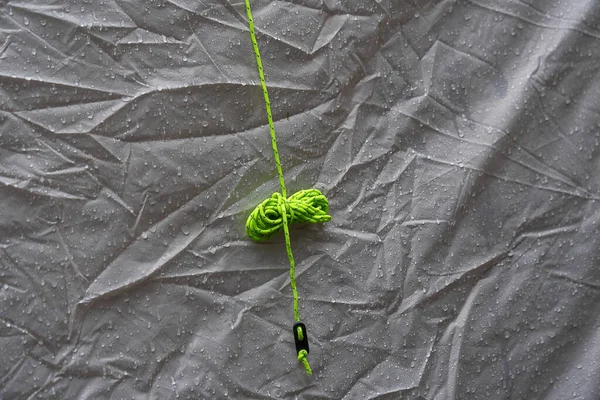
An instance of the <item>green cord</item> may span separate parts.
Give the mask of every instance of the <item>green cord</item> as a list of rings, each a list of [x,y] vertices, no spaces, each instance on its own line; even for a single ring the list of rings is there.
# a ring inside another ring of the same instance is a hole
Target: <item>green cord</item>
[[[269,97],[265,80],[263,67],[259,49],[255,34],[254,24],[251,11],[249,0],[245,0],[246,9],[248,18],[250,34],[256,60],[265,102],[270,132],[273,151],[281,188],[282,195],[285,199],[287,197],[285,183],[278,150],[277,143],[271,109]]]
[[[303,363],[304,366],[307,374],[310,375],[312,374],[312,371],[307,359],[308,352],[305,350],[301,350],[298,354],[298,360]]]
[[[255,56],[264,97],[266,108],[273,152],[280,183],[281,193],[275,193],[256,207],[249,217],[246,223],[246,231],[248,236],[254,240],[261,241],[267,240],[282,228],[284,232],[286,248],[290,266],[290,283],[293,296],[294,321],[300,321],[297,290],[295,276],[295,262],[292,251],[288,223],[322,223],[327,222],[332,218],[328,214],[328,200],[319,190],[313,189],[299,191],[287,198],[286,187],[278,150],[276,136],[268,93],[259,49],[255,34],[254,24],[249,0],[245,0],[245,4],[247,13],[251,40]],[[301,349],[298,353],[298,361],[302,362],[307,374],[313,374],[307,359],[308,352]],[[304,337],[301,328],[298,332],[301,341]]]
[[[301,327],[297,327],[297,335],[299,340],[302,341],[304,338],[303,331]]]

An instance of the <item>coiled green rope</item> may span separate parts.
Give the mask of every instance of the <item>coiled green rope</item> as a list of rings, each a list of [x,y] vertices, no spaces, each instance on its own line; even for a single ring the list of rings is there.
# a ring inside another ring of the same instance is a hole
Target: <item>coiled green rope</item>
[[[259,241],[269,240],[274,234],[282,229],[283,225],[283,209],[288,219],[288,223],[321,223],[329,221],[332,218],[327,214],[328,210],[328,200],[321,192],[315,189],[302,190],[290,196],[287,200],[279,193],[275,193],[269,198],[263,201],[252,213],[248,219],[246,229],[248,236],[253,239]]]
[[[275,193],[256,207],[249,217],[246,223],[246,231],[248,236],[254,240],[261,241],[267,240],[283,228],[287,253],[290,266],[290,282],[293,295],[294,318],[296,322],[300,321],[298,306],[298,296],[295,278],[295,263],[291,247],[288,223],[323,223],[329,221],[331,217],[328,213],[328,200],[319,190],[313,189],[299,191],[288,198],[278,150],[276,137],[269,98],[259,49],[256,38],[253,20],[249,0],[245,0],[245,4],[248,18],[250,36],[257,64],[259,75],[264,96],[274,158],[280,183],[281,193]],[[308,350],[300,350],[297,357],[299,361],[303,363],[307,374],[313,374],[307,359]],[[305,336],[300,328],[296,335],[302,340]]]

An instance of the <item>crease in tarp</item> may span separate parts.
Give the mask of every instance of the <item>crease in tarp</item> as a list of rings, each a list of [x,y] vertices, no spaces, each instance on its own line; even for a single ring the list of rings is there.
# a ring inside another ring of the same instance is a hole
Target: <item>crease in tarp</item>
[[[102,272],[87,289],[86,294],[79,304],[88,304],[98,298],[129,287],[147,278],[159,270],[162,266],[188,247],[198,237],[204,232],[211,219],[215,218],[219,210],[206,210],[206,218],[189,221],[189,215],[196,215],[203,208],[201,200],[205,199],[211,194],[201,193],[154,225],[146,232],[141,235]],[[168,231],[176,235],[166,247],[158,242],[161,232],[166,235]],[[216,184],[215,188],[229,184],[229,180],[239,180],[243,176],[231,175]],[[175,234],[170,227],[183,225],[185,220],[187,231],[178,230]],[[141,255],[141,259],[131,258],[134,253]]]
[[[600,39],[600,31],[595,30],[581,23],[581,18],[588,13],[593,6],[593,2],[586,2],[574,3],[574,5],[582,5],[578,16],[579,19],[574,18],[568,19],[555,17],[541,11],[531,5],[521,1],[512,0],[506,1],[507,6],[502,6],[488,0],[467,0],[468,2],[485,9],[512,17],[535,26],[549,29],[568,30],[573,30],[579,33],[596,39]]]

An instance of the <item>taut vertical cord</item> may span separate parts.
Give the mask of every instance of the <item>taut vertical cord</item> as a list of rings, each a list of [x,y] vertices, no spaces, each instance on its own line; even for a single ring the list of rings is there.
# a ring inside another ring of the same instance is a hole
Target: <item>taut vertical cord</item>
[[[293,298],[294,320],[293,332],[299,361],[303,363],[307,374],[313,374],[307,359],[309,349],[306,328],[304,324],[300,322],[298,293],[296,288],[295,271],[295,262],[292,251],[288,224],[296,222],[311,222],[316,223],[329,221],[332,217],[328,215],[328,200],[320,191],[313,189],[299,191],[288,198],[277,145],[277,141],[266,82],[258,44],[256,38],[253,20],[249,0],[245,0],[245,4],[248,18],[250,35],[264,97],[274,157],[280,184],[281,193],[275,193],[256,207],[249,217],[246,223],[246,231],[249,237],[257,241],[267,240],[283,227],[286,249],[290,266],[290,281]]]

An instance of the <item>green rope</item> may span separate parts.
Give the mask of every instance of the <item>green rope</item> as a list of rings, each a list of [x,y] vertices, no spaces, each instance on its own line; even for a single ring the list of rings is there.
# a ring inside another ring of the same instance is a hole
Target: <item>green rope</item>
[[[299,340],[303,340],[304,338],[303,331],[301,327],[297,327],[297,335]]]
[[[298,354],[298,360],[303,363],[304,366],[307,374],[310,375],[312,374],[312,371],[310,366],[306,357],[307,357],[308,354],[306,350],[301,350]]]
[[[332,218],[328,214],[328,200],[319,190],[313,189],[300,191],[287,198],[285,182],[278,149],[270,102],[259,49],[256,38],[253,20],[249,0],[245,0],[245,4],[248,18],[250,36],[255,56],[264,97],[274,157],[280,183],[281,193],[275,193],[256,207],[249,217],[246,223],[246,231],[248,236],[254,240],[261,241],[267,240],[283,228],[287,253],[290,266],[290,283],[293,296],[294,320],[300,322],[298,302],[298,296],[295,277],[295,262],[292,251],[288,223],[323,223],[328,221]],[[301,349],[298,353],[298,361],[302,362],[307,374],[313,374],[307,359],[308,352]],[[305,336],[300,328],[298,334],[301,339]]]

